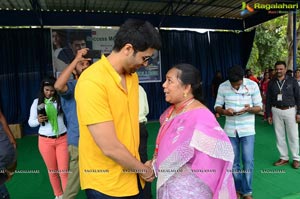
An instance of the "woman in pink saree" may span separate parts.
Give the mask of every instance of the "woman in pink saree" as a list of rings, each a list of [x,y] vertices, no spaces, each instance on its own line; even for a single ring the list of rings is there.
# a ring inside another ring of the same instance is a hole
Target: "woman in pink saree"
[[[163,85],[166,101],[172,104],[160,117],[161,126],[156,141],[156,147],[153,162],[155,172],[157,176],[157,199],[236,199],[236,193],[233,178],[231,173],[234,156],[233,150],[230,141],[211,112],[200,101],[201,94],[200,73],[196,68],[188,64],[179,64],[170,69],[166,76],[166,80]]]

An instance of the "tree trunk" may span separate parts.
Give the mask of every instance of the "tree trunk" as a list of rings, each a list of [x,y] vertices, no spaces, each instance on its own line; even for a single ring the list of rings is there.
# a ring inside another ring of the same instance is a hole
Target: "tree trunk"
[[[287,67],[287,69],[293,70],[293,12],[289,12],[288,17],[287,34],[288,54]],[[300,45],[300,22],[297,29],[297,47],[299,47]],[[297,16],[296,19],[297,21]],[[296,55],[297,57],[297,52]]]

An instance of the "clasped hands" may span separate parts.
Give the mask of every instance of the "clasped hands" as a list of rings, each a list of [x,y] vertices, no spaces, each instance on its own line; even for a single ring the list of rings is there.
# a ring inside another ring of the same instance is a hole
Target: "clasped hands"
[[[140,173],[139,174],[141,177],[142,178],[147,182],[152,182],[155,178],[155,174],[152,167],[152,160],[149,160],[143,164],[148,168],[144,171],[146,172]]]

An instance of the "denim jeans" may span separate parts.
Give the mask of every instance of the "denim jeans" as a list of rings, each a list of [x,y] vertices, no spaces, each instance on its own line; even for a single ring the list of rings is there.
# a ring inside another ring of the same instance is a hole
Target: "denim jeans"
[[[109,196],[95,190],[91,189],[86,189],[85,192],[88,199],[143,199],[143,198],[142,194],[134,195],[136,196],[121,197],[117,197]]]
[[[2,184],[1,186],[0,184],[0,199],[10,199],[9,193],[5,185],[6,184]]]
[[[253,177],[254,161],[254,148],[255,136],[253,135],[242,137],[238,137],[238,133],[235,138],[233,137],[229,137],[232,145],[233,147],[235,158],[234,157],[233,171],[233,175],[235,183],[236,191],[243,195],[252,195],[252,181]],[[241,168],[240,160],[240,156],[242,158],[242,162],[243,168]]]

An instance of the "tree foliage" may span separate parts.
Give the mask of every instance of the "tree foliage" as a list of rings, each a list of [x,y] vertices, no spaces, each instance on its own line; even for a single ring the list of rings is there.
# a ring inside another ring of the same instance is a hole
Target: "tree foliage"
[[[253,46],[249,60],[246,68],[251,68],[256,75],[260,75],[266,68],[273,68],[276,61],[282,60],[287,62],[288,58],[288,52],[289,48],[287,34],[288,18],[287,13],[286,15],[279,17],[264,23],[260,25],[256,28],[256,33]],[[298,14],[297,18],[297,22],[299,23],[300,15]],[[300,53],[298,49],[297,57],[300,57]]]
[[[273,67],[275,62],[278,60],[286,60],[288,51],[286,39],[286,33],[287,15],[280,17],[264,23],[260,25],[256,28],[256,33],[252,50],[248,63],[247,68],[251,68],[254,73],[258,75],[259,74],[267,68]]]

